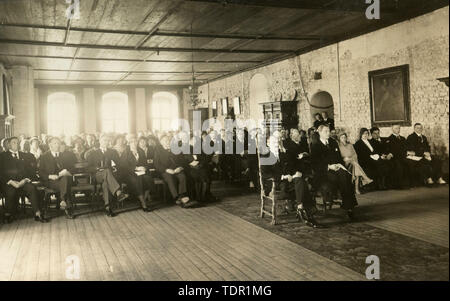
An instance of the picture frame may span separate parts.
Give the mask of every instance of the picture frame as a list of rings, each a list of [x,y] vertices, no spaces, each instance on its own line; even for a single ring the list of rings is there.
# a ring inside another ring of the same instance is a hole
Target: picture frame
[[[234,113],[235,115],[239,115],[241,114],[240,97],[234,97],[233,99],[233,103]]]
[[[396,124],[403,126],[411,126],[410,97],[409,65],[397,66],[368,72],[369,80],[370,104],[372,126],[387,127]]]
[[[228,98],[222,98],[221,102],[222,106],[222,115],[226,116],[228,113]]]

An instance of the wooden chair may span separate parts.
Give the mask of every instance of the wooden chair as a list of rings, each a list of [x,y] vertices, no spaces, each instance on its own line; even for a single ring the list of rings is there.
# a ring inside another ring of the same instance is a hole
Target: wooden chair
[[[260,159],[259,150],[257,150],[258,161],[258,165],[259,169],[258,170],[261,190],[260,199],[261,199],[260,212],[260,218],[264,218],[266,214],[272,218],[271,223],[273,225],[277,225],[278,206],[284,206],[286,200],[282,196],[281,192],[276,190],[276,184],[274,178],[270,178],[265,181],[271,181],[272,185],[271,186],[271,190],[268,196],[266,196],[264,189],[265,186],[263,176],[261,170],[261,164]],[[270,210],[266,210],[266,203],[270,205]]]
[[[56,200],[55,208],[58,209],[59,209],[59,196],[58,192],[52,189],[42,186],[40,187],[38,187],[38,191],[44,191],[44,203],[43,210],[44,216],[47,216],[47,214],[50,208],[51,204],[51,200],[52,196],[55,196]]]
[[[74,208],[76,208],[77,204],[77,199],[83,198],[84,200],[88,200],[91,207],[93,209],[97,202],[97,185],[93,173],[88,170],[88,162],[75,163],[75,170],[77,171],[73,176],[73,185],[71,191]]]
[[[160,189],[162,190],[163,200],[165,203],[167,200],[167,189],[168,191],[167,185],[164,181],[164,180],[158,177],[154,177],[154,183],[157,188],[158,186],[158,190]]]

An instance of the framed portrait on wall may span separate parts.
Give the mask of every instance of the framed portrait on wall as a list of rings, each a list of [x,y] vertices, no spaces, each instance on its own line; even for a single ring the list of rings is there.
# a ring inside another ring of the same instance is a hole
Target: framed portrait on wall
[[[224,98],[221,100],[222,108],[222,115],[225,115],[225,117],[228,113],[228,98]]]
[[[394,124],[398,124],[404,126],[411,126],[410,99],[409,74],[409,65],[403,65],[401,66],[393,67],[369,72],[370,103],[372,126],[390,126]]]
[[[233,98],[233,102],[234,114],[236,115],[240,115],[241,113],[240,101],[240,97],[235,97]]]

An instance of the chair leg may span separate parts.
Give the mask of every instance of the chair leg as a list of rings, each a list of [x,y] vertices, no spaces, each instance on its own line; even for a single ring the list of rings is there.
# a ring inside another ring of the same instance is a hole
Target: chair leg
[[[260,218],[264,218],[264,199],[265,198],[261,197],[261,203],[260,214]]]
[[[275,203],[275,201],[273,201],[272,204],[272,220],[271,224],[274,225],[278,224],[277,223],[277,207]]]

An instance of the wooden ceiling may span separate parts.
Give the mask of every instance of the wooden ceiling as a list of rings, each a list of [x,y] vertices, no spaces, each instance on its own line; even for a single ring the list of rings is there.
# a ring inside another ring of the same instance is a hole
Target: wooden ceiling
[[[194,67],[196,82],[203,83],[293,56],[408,19],[448,5],[448,0],[381,0],[381,20],[368,20],[365,15],[367,5],[364,0],[146,0],[80,0],[80,19],[66,19],[66,11],[70,5],[64,0],[0,0],[0,61],[7,66],[18,65],[29,65],[34,67],[36,84],[131,85],[189,85],[192,75],[192,61]]]

